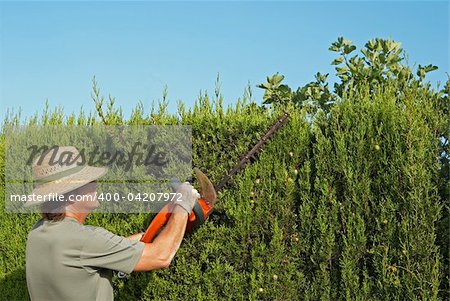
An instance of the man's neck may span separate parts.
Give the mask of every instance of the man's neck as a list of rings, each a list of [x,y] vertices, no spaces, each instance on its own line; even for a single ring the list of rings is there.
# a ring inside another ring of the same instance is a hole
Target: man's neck
[[[76,219],[80,224],[84,224],[88,213],[84,213],[76,212],[78,213],[70,212],[71,211],[65,213],[66,218],[67,217],[71,217]]]

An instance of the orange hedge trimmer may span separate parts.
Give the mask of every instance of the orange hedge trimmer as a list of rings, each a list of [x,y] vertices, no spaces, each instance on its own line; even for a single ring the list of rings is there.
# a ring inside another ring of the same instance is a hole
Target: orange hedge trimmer
[[[217,192],[224,188],[230,179],[241,170],[244,165],[249,162],[251,158],[258,154],[261,149],[266,143],[281,127],[287,123],[289,115],[286,111],[271,127],[265,134],[240,161],[237,165],[233,168],[220,180],[218,185],[215,188],[207,176],[197,168],[194,169],[199,186],[200,197],[189,216],[187,225],[186,232],[190,233],[203,224],[208,217],[214,210],[214,206],[217,200]],[[163,207],[153,219],[141,239],[141,242],[150,243],[167,223],[171,215],[171,208],[172,204],[168,204]]]
[[[271,127],[265,134],[252,148],[246,155],[242,157],[239,163],[233,168],[220,180],[218,185],[214,187],[214,186],[207,176],[197,168],[194,168],[199,187],[200,197],[198,200],[189,216],[186,229],[186,233],[190,234],[203,223],[214,210],[214,206],[217,200],[217,192],[224,188],[232,177],[240,171],[244,165],[248,163],[251,158],[255,157],[266,143],[281,127],[287,123],[289,115],[286,111]],[[142,237],[140,241],[147,243],[151,243],[167,223],[170,218],[173,204],[169,203],[162,208],[153,219]],[[124,272],[118,272],[118,277],[123,278],[127,276]]]

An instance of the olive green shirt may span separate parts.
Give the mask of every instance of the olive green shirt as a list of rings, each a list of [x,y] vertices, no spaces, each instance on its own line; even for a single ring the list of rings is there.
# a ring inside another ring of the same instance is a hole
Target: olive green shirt
[[[93,300],[113,300],[113,289],[111,280],[113,271],[120,271],[126,273],[131,273],[141,257],[144,247],[144,243],[118,236],[100,227],[87,226],[79,224],[74,218],[67,217],[61,221],[53,221],[41,220],[35,224],[28,236],[26,251],[26,276],[28,289],[31,300],[35,301],[68,300],[82,300],[86,301]]]

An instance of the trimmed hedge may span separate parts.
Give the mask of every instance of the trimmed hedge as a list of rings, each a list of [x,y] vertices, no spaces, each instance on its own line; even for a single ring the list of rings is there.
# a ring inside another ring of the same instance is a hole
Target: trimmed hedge
[[[263,150],[257,160],[236,177],[232,185],[219,194],[218,209],[226,214],[214,216],[191,236],[185,239],[172,264],[167,270],[134,274],[126,280],[114,279],[117,300],[414,300],[439,300],[447,298],[444,291],[448,286],[447,268],[443,263],[448,258],[435,238],[445,236],[446,227],[438,233],[436,225],[441,218],[443,203],[438,191],[442,178],[439,157],[439,130],[448,120],[436,107],[435,99],[420,89],[408,87],[401,91],[388,84],[377,92],[370,91],[367,85],[350,90],[326,113],[320,110],[313,117],[304,109],[288,105],[284,108],[291,113],[291,120]],[[130,118],[126,120],[112,105],[103,117],[110,124],[190,124],[193,128],[193,163],[216,181],[226,172],[279,115],[280,109],[268,109],[240,100],[235,107],[223,108],[221,100],[212,101],[204,94],[191,110],[185,110],[181,103],[177,115],[167,114],[164,102],[148,116],[141,105],[137,106]],[[40,217],[5,213],[3,205],[0,210],[0,296],[6,300],[27,300],[24,252],[27,232]],[[141,230],[145,214],[93,214],[87,222],[125,236]],[[60,109],[28,121],[32,123],[53,123],[86,124],[97,122],[95,116],[82,114],[65,116]],[[4,136],[0,145],[4,149]]]

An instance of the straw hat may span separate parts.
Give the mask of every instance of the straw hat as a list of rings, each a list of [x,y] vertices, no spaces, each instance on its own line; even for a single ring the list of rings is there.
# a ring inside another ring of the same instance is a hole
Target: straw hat
[[[108,169],[103,167],[93,167],[83,163],[83,159],[77,148],[69,145],[64,147],[57,147],[50,149],[35,160],[32,167],[32,172],[36,185],[32,192],[35,197],[29,199],[24,205],[26,207],[36,205],[52,199],[56,196],[72,191],[101,177],[106,173]]]

